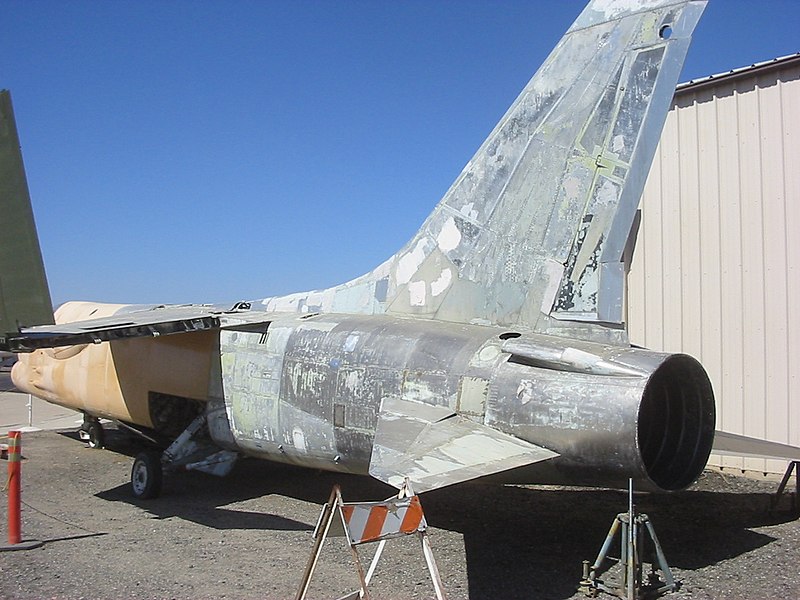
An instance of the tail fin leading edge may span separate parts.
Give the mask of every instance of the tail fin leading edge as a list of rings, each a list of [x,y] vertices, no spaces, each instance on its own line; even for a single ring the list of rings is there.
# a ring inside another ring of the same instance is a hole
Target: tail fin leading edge
[[[5,334],[16,331],[21,326],[29,326],[53,323],[53,311],[31,205],[22,159],[19,140],[9,92],[3,89],[0,93],[0,222],[2,226],[0,233],[0,350],[5,344]]]
[[[705,0],[595,0],[587,6],[459,176],[410,243],[370,274],[327,290],[263,300],[269,310],[406,314],[455,322],[503,325],[558,335],[626,342],[623,319],[624,253],[640,197],[693,32],[706,4]]]

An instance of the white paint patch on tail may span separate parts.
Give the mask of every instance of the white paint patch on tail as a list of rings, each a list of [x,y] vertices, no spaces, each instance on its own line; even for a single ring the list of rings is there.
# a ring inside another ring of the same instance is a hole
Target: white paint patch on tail
[[[451,269],[445,268],[437,279],[431,283],[431,293],[433,297],[437,297],[449,287],[452,281],[452,274]]]
[[[414,281],[408,285],[409,295],[409,301],[411,306],[424,306],[426,299],[426,283],[423,281]]]
[[[457,226],[453,217],[449,217],[445,222],[437,238],[437,244],[440,250],[445,253],[453,250],[458,246],[461,241],[461,233]]]

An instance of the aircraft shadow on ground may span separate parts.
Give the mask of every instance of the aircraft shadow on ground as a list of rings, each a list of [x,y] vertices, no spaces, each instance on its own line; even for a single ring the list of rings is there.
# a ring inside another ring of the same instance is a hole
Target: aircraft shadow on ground
[[[562,489],[464,484],[423,494],[422,500],[428,522],[432,527],[462,533],[466,557],[470,598],[528,597],[532,591],[550,598],[569,598],[574,594],[581,575],[581,561],[594,561],[615,516],[627,509],[627,493],[613,490]],[[182,472],[165,475],[163,496],[149,501],[134,500],[126,484],[97,494],[101,499],[137,505],[160,518],[178,517],[217,529],[310,530],[314,525],[274,514],[226,509],[226,505],[268,495],[279,495],[319,505],[327,501],[333,485],[340,484],[345,501],[374,501],[393,496],[393,488],[366,477],[309,470],[244,458],[224,481],[202,473]],[[688,491],[669,495],[637,495],[637,509],[649,515],[670,565],[679,569],[698,569],[743,554],[770,543],[775,539],[750,529],[790,521],[790,515],[769,515],[770,494]],[[136,446],[108,444],[113,451],[135,456]],[[611,555],[619,555],[617,543]]]
[[[535,591],[550,598],[568,598],[575,594],[580,579],[582,560],[594,561],[616,515],[627,509],[627,495],[623,492],[607,490],[541,490],[515,487],[493,488],[475,485],[462,486],[463,490],[432,492],[423,502],[432,526],[459,530],[463,535],[468,568],[470,598],[523,597]],[[772,521],[766,515],[764,495],[756,497],[738,494],[686,493],[671,496],[663,507],[650,496],[638,497],[638,510],[649,515],[670,565],[682,569],[696,569],[745,553],[772,542],[774,538],[747,529]],[[740,510],[719,513],[719,505],[741,504]],[[611,555],[619,557],[619,540],[615,540]]]
[[[110,501],[127,503],[140,507],[160,519],[177,517],[216,529],[279,530],[312,530],[313,525],[274,514],[224,508],[230,504],[271,494],[270,483],[257,473],[248,473],[248,461],[244,461],[244,468],[239,464],[231,475],[224,479],[197,472],[183,472],[165,473],[163,491],[160,497],[147,500],[138,500],[132,496],[129,483],[95,494],[99,498]],[[107,429],[106,434],[106,450],[134,457],[144,448],[141,443],[123,432]],[[78,437],[77,433],[66,433],[68,437]]]

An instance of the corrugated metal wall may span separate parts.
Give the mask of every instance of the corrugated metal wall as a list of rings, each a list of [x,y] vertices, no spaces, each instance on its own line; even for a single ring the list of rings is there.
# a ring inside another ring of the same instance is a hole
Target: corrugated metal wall
[[[711,376],[717,399],[717,429],[800,446],[800,315],[797,306],[800,295],[800,60],[796,58],[680,89],[666,123],[641,204],[642,220],[628,282],[628,317],[631,342],[655,349],[686,352],[699,358]],[[712,464],[781,473],[787,464],[777,461],[712,457]]]

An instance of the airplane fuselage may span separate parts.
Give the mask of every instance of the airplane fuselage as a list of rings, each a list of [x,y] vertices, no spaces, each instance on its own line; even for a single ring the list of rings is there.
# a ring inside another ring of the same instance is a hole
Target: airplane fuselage
[[[606,485],[633,477],[645,487],[673,489],[689,484],[705,455],[698,442],[713,425],[713,395],[702,367],[688,357],[520,332],[502,328],[399,317],[331,314],[271,314],[255,312],[216,332],[207,331],[38,351],[22,357],[13,374],[17,386],[40,396],[47,387],[47,399],[92,414],[146,427],[170,426],[174,437],[193,415],[206,411],[212,439],[221,447],[252,456],[309,467],[368,474],[382,401],[393,399],[446,408],[458,415],[558,453],[558,458],[507,475],[507,480]],[[195,372],[186,368],[199,363],[208,366]]]

